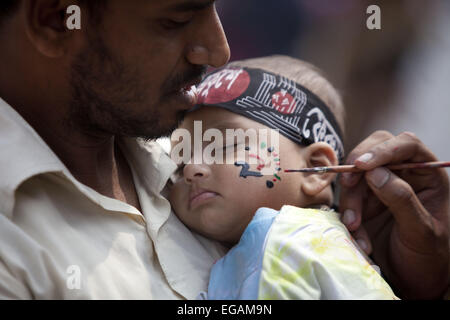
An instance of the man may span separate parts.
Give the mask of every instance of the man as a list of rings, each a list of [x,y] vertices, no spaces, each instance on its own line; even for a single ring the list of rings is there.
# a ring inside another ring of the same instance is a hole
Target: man
[[[0,3],[0,98],[0,224],[0,298],[73,299],[166,299],[193,298],[206,287],[210,266],[224,251],[220,246],[188,231],[171,212],[164,187],[176,167],[157,145],[145,141],[170,133],[186,110],[195,104],[195,93],[189,88],[200,80],[207,66],[219,67],[229,61],[229,48],[212,0],[77,0],[9,0]],[[447,188],[447,192],[429,192],[428,204],[420,208],[421,212],[439,212],[443,217],[448,215],[448,180],[440,170],[434,178]],[[410,254],[402,264],[391,265],[393,279],[401,289],[403,284],[412,284],[409,297],[419,296],[416,279],[395,276],[406,265],[415,265],[419,258]],[[380,164],[412,159],[426,149],[418,140],[403,145],[404,137],[399,137],[399,150],[410,150],[408,157],[389,159],[375,152],[373,158]],[[443,231],[438,234],[408,233],[418,240],[410,245],[422,245],[422,238],[430,239],[421,250],[433,252],[442,250],[442,240],[449,235]],[[76,2],[83,11],[81,30],[68,31],[65,24],[66,8]],[[395,239],[374,252],[382,256],[397,248],[396,226],[406,222],[395,215],[394,228],[380,228],[386,231],[385,239]],[[403,208],[389,206],[392,189],[387,189],[377,196],[395,213],[417,209],[416,197],[405,198]],[[448,253],[434,257],[440,262],[430,267],[422,263],[415,267],[418,272],[442,272],[442,265],[448,264]],[[382,141],[373,135],[354,154],[368,151]],[[438,297],[443,287],[433,281],[429,297]],[[362,207],[346,207],[357,211],[359,217]],[[353,229],[359,226],[358,218],[352,225]],[[416,226],[426,225],[419,218]],[[376,168],[368,163],[369,170]]]
[[[0,88],[1,105],[0,202],[0,298],[56,298],[112,298],[159,299],[195,298],[206,282],[210,266],[221,254],[221,248],[194,236],[171,215],[169,203],[160,193],[176,166],[155,145],[142,143],[128,137],[141,137],[148,140],[170,133],[177,125],[185,110],[192,108],[195,102],[189,87],[199,82],[207,66],[219,67],[229,61],[229,48],[212,0],[134,0],[84,1],[25,0],[0,2],[4,8],[10,3],[9,11],[1,17]],[[66,27],[66,8],[76,2],[82,9],[81,30],[69,31]]]

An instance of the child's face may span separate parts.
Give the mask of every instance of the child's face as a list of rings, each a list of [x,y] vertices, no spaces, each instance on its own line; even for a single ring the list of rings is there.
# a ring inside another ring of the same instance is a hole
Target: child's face
[[[306,206],[308,200],[301,188],[304,174],[284,173],[284,169],[291,169],[300,168],[306,165],[303,155],[305,149],[288,139],[280,135],[278,150],[273,148],[270,139],[260,139],[251,145],[249,141],[238,141],[238,145],[245,144],[244,158],[239,158],[235,151],[236,161],[240,164],[187,164],[179,167],[177,180],[171,189],[170,200],[175,212],[182,222],[192,229],[210,238],[230,244],[237,243],[246,227],[252,219],[256,210],[262,207],[267,207],[279,210],[283,205]],[[212,128],[217,128],[222,131],[225,138],[225,129],[262,129],[269,130],[266,126],[239,115],[220,108],[204,107],[187,115],[181,127],[188,130],[194,138],[194,121],[202,121],[202,132]],[[257,164],[250,164],[247,172],[244,167],[258,153],[265,156],[264,160],[260,157]],[[264,167],[265,173],[274,172],[270,175],[258,176]],[[204,148],[212,143],[207,141],[202,147]],[[228,143],[224,142],[224,148]]]

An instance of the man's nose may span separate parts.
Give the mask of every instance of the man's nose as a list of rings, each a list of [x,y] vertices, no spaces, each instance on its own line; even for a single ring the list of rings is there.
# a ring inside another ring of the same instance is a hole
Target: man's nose
[[[210,170],[209,166],[202,164],[187,164],[184,169],[183,173],[185,181],[187,184],[191,184],[196,181],[200,180],[205,179],[210,176]]]
[[[230,50],[226,36],[216,10],[215,7],[211,7],[208,11],[204,13],[204,18],[195,33],[196,35],[188,47],[186,55],[187,59],[191,64],[198,65],[208,65],[217,68],[226,64],[230,58]]]

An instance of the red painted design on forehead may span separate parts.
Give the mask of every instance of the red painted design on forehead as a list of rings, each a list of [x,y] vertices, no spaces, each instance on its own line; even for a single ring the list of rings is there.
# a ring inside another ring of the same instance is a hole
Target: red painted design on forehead
[[[240,69],[226,69],[211,75],[204,80],[198,88],[198,104],[210,104],[210,105],[228,102],[234,100],[242,95],[248,88],[250,84],[250,75],[246,70]]]

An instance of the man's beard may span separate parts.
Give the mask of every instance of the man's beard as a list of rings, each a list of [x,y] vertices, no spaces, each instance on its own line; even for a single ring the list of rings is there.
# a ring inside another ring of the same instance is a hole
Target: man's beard
[[[79,130],[94,135],[111,135],[125,137],[138,137],[151,140],[166,136],[170,136],[184,118],[186,111],[178,111],[175,117],[166,117],[158,110],[161,102],[144,109],[148,89],[142,76],[142,70],[128,66],[119,58],[113,55],[99,36],[89,35],[89,46],[77,56],[72,66],[70,83],[72,88],[72,94],[67,121],[72,129]],[[188,74],[174,77],[174,79],[166,81],[162,88],[173,88],[185,81],[192,79],[200,73],[204,74],[204,68],[193,70]],[[161,100],[167,97],[162,93]]]

